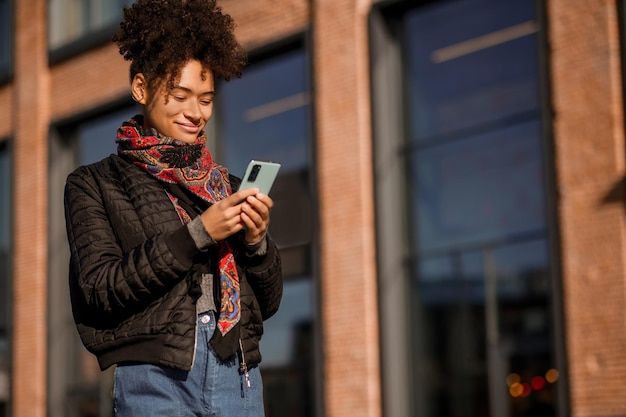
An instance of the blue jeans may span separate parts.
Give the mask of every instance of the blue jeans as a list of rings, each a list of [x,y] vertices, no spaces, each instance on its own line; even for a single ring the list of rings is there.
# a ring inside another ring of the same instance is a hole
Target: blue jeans
[[[249,370],[250,387],[248,387],[244,376],[240,374],[238,361],[222,362],[215,355],[208,342],[216,326],[215,313],[202,314],[198,319],[196,349],[194,363],[191,371],[187,372],[166,367],[147,364],[138,364],[118,365],[115,371],[114,394],[114,416],[119,417],[174,417],[178,416],[215,417],[264,417],[262,380],[258,366]]]

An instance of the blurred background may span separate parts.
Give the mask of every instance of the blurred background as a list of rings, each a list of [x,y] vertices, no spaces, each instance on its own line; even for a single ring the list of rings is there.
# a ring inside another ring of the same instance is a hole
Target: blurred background
[[[222,0],[217,2],[237,21],[237,37],[250,53],[243,78],[217,84],[214,116],[206,131],[214,158],[240,176],[250,158],[280,161],[283,167],[271,194],[275,202],[270,232],[282,251],[286,291],[278,314],[267,322],[261,346],[267,417],[461,417],[626,416],[622,389],[626,381],[626,254],[624,80],[626,14],[621,0]],[[64,178],[75,168],[116,152],[114,136],[121,122],[139,112],[130,98],[128,68],[110,40],[128,0],[0,0],[0,417],[110,417],[113,368],[103,372],[81,344],[73,324],[67,289],[68,254],[63,209]]]

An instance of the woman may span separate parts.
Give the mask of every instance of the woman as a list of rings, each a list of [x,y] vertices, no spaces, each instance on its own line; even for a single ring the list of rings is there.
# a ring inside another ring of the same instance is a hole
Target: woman
[[[265,320],[276,312],[283,292],[279,252],[267,233],[273,200],[254,189],[236,191],[240,181],[212,160],[203,130],[212,114],[215,78],[239,76],[246,55],[233,36],[233,19],[221,12],[214,0],[139,0],[124,10],[124,18],[114,39],[123,57],[130,61],[131,95],[142,106],[142,114],[124,122],[117,132],[118,153],[94,164],[80,167],[67,178],[65,197],[67,229],[71,252],[70,289],[74,317],[82,342],[98,359],[102,370],[115,364],[114,409],[116,416],[263,416],[263,407],[259,344]]]

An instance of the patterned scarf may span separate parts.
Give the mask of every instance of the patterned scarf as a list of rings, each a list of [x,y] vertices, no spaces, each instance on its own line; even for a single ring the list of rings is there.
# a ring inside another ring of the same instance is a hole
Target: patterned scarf
[[[206,137],[204,132],[199,136],[194,144],[190,144],[158,134],[156,130],[142,127],[143,116],[136,116],[120,126],[117,132],[118,155],[140,167],[159,180],[166,183],[177,184],[208,203],[213,203],[225,198],[232,193],[227,169],[214,163],[211,155],[206,146]],[[225,240],[218,242],[221,302],[217,326],[223,336],[237,324],[240,318],[239,278],[233,253],[229,244]],[[180,205],[177,198],[167,192],[183,224],[191,221],[191,217]]]

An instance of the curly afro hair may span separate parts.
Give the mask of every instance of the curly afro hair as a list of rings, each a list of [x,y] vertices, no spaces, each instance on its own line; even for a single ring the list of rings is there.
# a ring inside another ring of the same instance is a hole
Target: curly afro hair
[[[124,14],[119,30],[113,38],[125,60],[131,61],[130,73],[131,81],[136,74],[143,73],[151,86],[155,86],[164,81],[168,90],[172,88],[180,74],[180,70],[188,60],[196,60],[212,71],[215,78],[221,77],[226,80],[241,76],[241,70],[246,63],[246,53],[234,36],[235,23],[229,15],[223,13],[214,0],[137,0],[133,5],[124,8]]]

